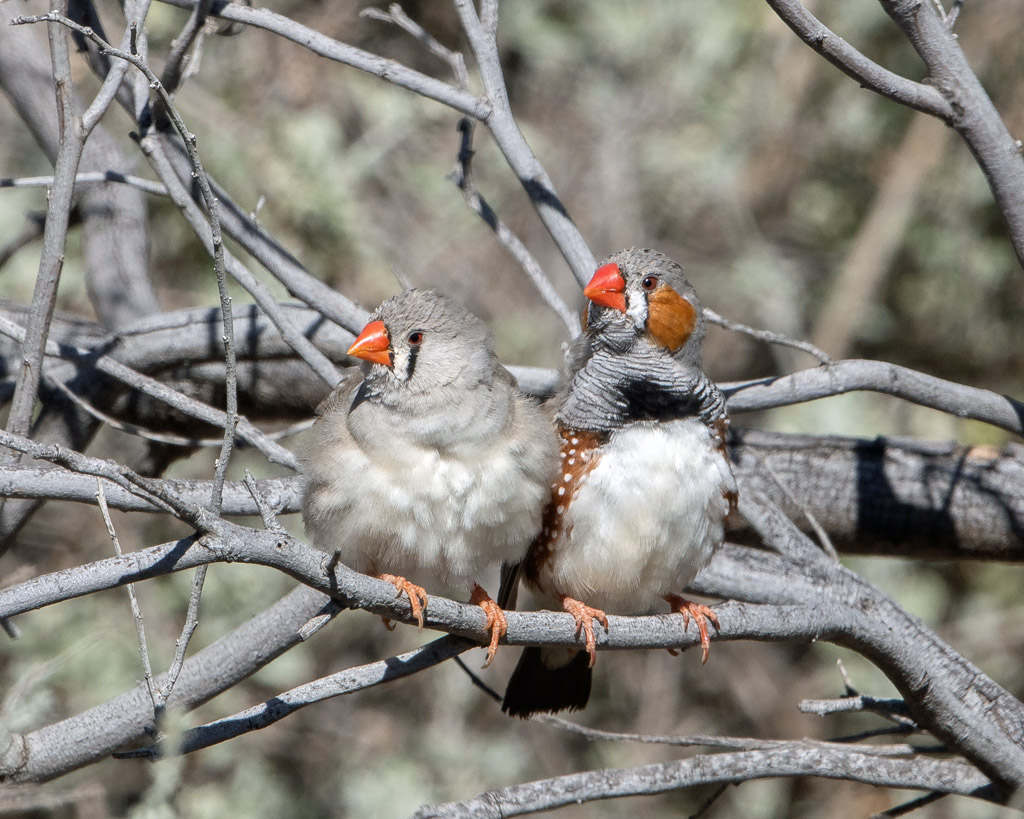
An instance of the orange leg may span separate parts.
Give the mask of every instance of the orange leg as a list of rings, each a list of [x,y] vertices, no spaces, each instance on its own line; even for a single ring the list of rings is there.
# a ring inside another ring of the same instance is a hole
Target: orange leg
[[[493,660],[499,645],[499,640],[507,633],[507,620],[502,609],[487,593],[482,587],[474,583],[470,603],[480,606],[486,614],[486,623],[485,628],[491,632],[491,639],[488,647],[486,660],[482,668],[487,668]]]
[[[710,642],[707,623],[709,619],[716,629],[719,629],[719,622],[714,610],[705,605],[692,602],[672,593],[663,597],[674,610],[682,615],[684,619],[684,630],[688,629],[691,614],[699,630],[702,653],[702,664],[706,663],[709,653]]]
[[[416,618],[420,631],[423,627],[423,613],[428,601],[428,596],[425,589],[412,583],[403,577],[389,574],[375,574],[377,578],[393,584],[397,590],[397,597],[404,593],[408,596],[413,616]],[[394,626],[388,618],[382,618],[385,625],[389,630],[393,630]]]
[[[564,609],[574,617],[577,625],[576,634],[578,638],[582,629],[586,639],[586,649],[589,655],[589,662],[588,667],[593,667],[596,660],[596,640],[594,632],[594,620],[600,622],[607,633],[609,627],[607,617],[604,611],[588,606],[580,601],[563,595],[560,599]]]

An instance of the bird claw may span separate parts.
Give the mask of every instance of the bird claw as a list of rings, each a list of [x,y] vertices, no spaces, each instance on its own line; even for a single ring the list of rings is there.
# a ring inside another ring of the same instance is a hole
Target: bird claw
[[[503,610],[487,593],[480,585],[474,584],[470,602],[481,607],[486,615],[486,621],[485,628],[492,634],[487,651],[486,661],[481,668],[487,668],[493,660],[496,654],[500,640],[507,632],[507,619]]]
[[[576,635],[578,640],[581,630],[584,634],[586,642],[585,646],[589,657],[588,667],[593,667],[596,661],[596,639],[593,624],[594,620],[600,621],[607,634],[609,627],[608,620],[605,612],[589,606],[578,600],[569,597],[563,596],[561,600],[564,609],[573,616],[577,624]]]
[[[720,628],[717,616],[713,609],[708,606],[690,601],[677,595],[670,594],[663,597],[675,611],[683,615],[684,623],[684,631],[688,629],[689,621],[692,615],[699,632],[702,657],[702,665],[706,663],[709,655],[710,641],[707,624],[709,620],[714,626],[717,632]]]
[[[424,613],[428,600],[428,596],[424,588],[412,583],[404,577],[388,574],[378,574],[378,578],[394,585],[397,591],[396,597],[405,593],[409,600],[413,617],[417,620],[419,630],[422,631],[424,620]],[[389,621],[384,617],[386,627]]]

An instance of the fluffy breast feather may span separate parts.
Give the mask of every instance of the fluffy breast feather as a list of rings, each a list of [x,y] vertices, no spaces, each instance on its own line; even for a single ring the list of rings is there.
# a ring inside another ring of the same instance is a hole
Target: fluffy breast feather
[[[317,422],[328,425],[318,440],[318,450],[308,454],[309,475],[303,513],[307,532],[317,547],[329,552],[339,551],[342,561],[359,571],[401,574],[420,584],[436,581],[457,587],[477,578],[490,564],[519,561],[538,530],[555,454],[551,424],[532,403],[516,394],[510,420],[503,433],[446,455],[434,447],[413,445],[407,438],[395,438],[395,445],[403,449],[401,457],[378,458],[385,434],[382,429],[373,458],[352,437],[345,412],[335,412]]]
[[[614,433],[601,449],[599,461],[580,484],[565,513],[561,541],[553,550],[540,585],[547,590],[575,597],[611,613],[642,613],[652,610],[666,593],[680,593],[706,563],[723,538],[723,521],[729,507],[725,495],[736,487],[727,459],[715,448],[709,429],[695,418],[665,423],[647,422],[632,424]]]

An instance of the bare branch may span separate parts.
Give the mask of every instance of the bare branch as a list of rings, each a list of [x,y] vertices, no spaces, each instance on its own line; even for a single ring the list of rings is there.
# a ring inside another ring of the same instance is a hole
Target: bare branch
[[[126,585],[133,618],[136,629],[140,658],[143,665],[144,679],[151,698],[155,713],[158,706],[157,690],[155,686],[145,632],[143,617],[139,606],[134,584],[130,583]],[[95,494],[103,519],[117,555],[122,557],[123,553],[113,523],[110,516],[103,486],[103,479],[96,477],[96,483],[97,489]]]
[[[59,464],[78,473],[106,479],[193,526],[200,531],[214,531],[217,527],[217,519],[201,506],[189,504],[174,493],[172,489],[162,482],[138,475],[127,467],[114,462],[97,459],[53,445],[43,445],[22,437],[0,431],[0,444],[39,460],[44,460]]]
[[[208,567],[204,564],[196,569],[190,591],[185,619],[180,636],[176,639],[174,657],[155,701],[155,721],[158,725],[184,665],[187,649],[199,623],[199,607]]]
[[[228,272],[250,295],[272,322],[285,341],[320,377],[330,388],[340,380],[341,375],[333,363],[298,331],[265,286],[232,254],[221,246],[221,251]],[[164,143],[157,135],[149,135],[141,140],[141,147],[187,222],[211,254],[215,254],[214,236],[210,224],[194,202],[186,187],[176,173],[164,150]]]
[[[864,87],[896,102],[939,118],[950,124],[954,117],[953,108],[940,92],[931,86],[909,80],[886,69],[866,57],[843,39],[835,34],[814,17],[798,0],[766,0],[785,24],[790,27],[799,38],[827,60]]]
[[[546,779],[486,792],[471,800],[421,808],[414,816],[418,819],[433,817],[486,819],[522,815],[601,799],[655,794],[712,783],[748,781],[752,779],[803,776],[816,776],[900,788],[936,790],[995,801],[1002,801],[988,780],[974,768],[958,760],[880,758],[863,752],[860,748],[829,748],[810,747],[797,741],[780,748],[705,755],[687,759],[630,769],[607,769]]]
[[[926,65],[931,81],[948,103],[952,115],[944,118],[964,139],[988,181],[996,202],[1008,226],[1010,238],[1019,262],[1024,266],[1024,160],[1019,145],[1006,126],[964,54],[951,27],[933,7],[911,0],[880,0],[883,9],[899,26]]]
[[[588,282],[596,266],[596,261],[585,240],[558,197],[552,181],[524,138],[512,114],[499,57],[496,37],[497,5],[490,5],[485,8],[486,25],[481,24],[472,0],[454,0],[455,7],[477,63],[489,105],[486,116],[477,118],[484,122],[513,172],[517,175],[538,214],[581,286]]]
[[[228,423],[226,414],[180,393],[156,380],[135,371],[106,354],[96,355],[91,351],[72,348],[47,342],[46,353],[55,357],[71,357],[89,360],[98,370],[137,390],[160,400],[188,415],[222,428]],[[298,460],[291,452],[268,438],[243,417],[238,423],[237,431],[240,436],[256,448],[272,461],[297,470],[299,466]],[[0,315],[0,332],[16,339],[23,337],[24,330]]]
[[[140,177],[122,173],[114,170],[101,171],[79,172],[76,176],[74,181],[76,186],[112,182],[128,185],[144,192],[162,196],[168,196],[167,190],[162,184]],[[51,187],[54,182],[54,176],[38,176],[17,178],[9,177],[0,178],[0,188],[45,187]]]
[[[246,469],[244,483],[245,487],[251,496],[257,507],[266,529],[276,534],[284,534],[285,530],[277,519],[277,509],[273,508],[267,498],[260,489],[257,482],[248,469]]]
[[[185,66],[190,48],[200,34],[214,0],[201,0],[194,7],[183,29],[171,44],[171,48],[161,77],[161,81],[169,97],[174,97],[185,77]],[[168,119],[167,104],[163,97],[159,97],[154,108],[154,119],[161,130],[165,127]]]
[[[60,500],[90,504],[95,503],[94,482],[90,476],[77,474],[63,469],[24,465],[0,468],[0,494],[10,498]],[[301,508],[302,479],[298,477],[260,480],[256,482],[259,493],[271,506],[283,513],[295,513]],[[228,516],[255,516],[261,512],[243,483],[229,481],[225,483],[222,514]],[[208,501],[211,489],[210,481],[190,481],[159,479],[149,479],[157,485],[164,485],[189,505],[202,505]],[[164,512],[163,508],[154,505],[116,484],[106,483],[105,489],[110,507],[124,511],[143,512]]]
[[[755,328],[728,319],[706,307],[702,309],[705,317],[711,323],[729,330],[747,335],[764,343],[788,347],[802,351],[815,358],[822,364],[832,364],[832,360],[828,354],[809,342],[792,339],[782,334]]]
[[[465,117],[458,122],[461,138],[457,164],[448,178],[459,188],[468,207],[483,220],[528,276],[545,302],[560,318],[573,338],[581,333],[580,321],[559,296],[538,262],[518,237],[498,216],[479,192],[472,180],[471,165],[474,152],[472,146],[473,125],[469,118]]]
[[[32,307],[22,345],[21,363],[5,429],[12,435],[24,436],[28,431],[42,373],[43,358],[64,256],[64,249],[70,217],[74,183],[85,139],[80,118],[74,104],[66,32],[55,22],[47,26],[51,54],[51,65],[57,103],[59,128],[59,147],[55,164],[55,182],[49,193],[43,239],[43,247],[32,300]],[[62,15],[67,11],[67,0],[51,0],[51,14]],[[3,460],[9,463],[18,459],[8,452]],[[12,25],[24,22],[26,18],[14,18]]]
[[[870,819],[886,819],[890,817],[897,817],[902,816],[938,801],[951,794],[934,791],[933,792],[909,801],[885,811],[873,815]]]
[[[879,698],[863,695],[856,695],[839,699],[825,700],[804,700],[799,705],[800,712],[824,716],[837,713],[866,712],[877,714],[900,725],[914,728],[918,727],[913,721],[905,701],[901,699]]]
[[[680,736],[614,732],[601,730],[577,724],[565,719],[549,715],[535,715],[531,720],[554,726],[562,730],[593,740],[660,744],[678,747],[707,747],[734,750],[763,750],[791,746],[793,741],[708,735]],[[858,750],[868,754],[876,754],[880,756],[906,756],[918,753],[921,749],[905,744],[862,746]],[[801,745],[820,746],[827,749],[849,747],[846,743],[831,742],[802,739]]]
[[[1024,751],[1015,739],[1024,728],[1024,706],[888,598],[842,566],[830,561],[811,543],[799,547],[781,542],[804,538],[778,511],[748,505],[747,512],[771,545],[798,556],[796,560],[758,550],[723,547],[693,585],[700,594],[758,600],[758,605],[730,601],[716,608],[721,627],[716,640],[826,640],[855,649],[876,663],[902,692],[918,724],[967,757],[1008,789],[1024,785]],[[161,546],[51,574],[0,591],[0,617],[6,617],[76,596],[212,562],[246,562],[274,567],[347,605],[411,623],[411,612],[405,599],[396,601],[392,585],[354,573],[322,553],[292,539],[219,522],[216,535]],[[611,617],[609,633],[599,635],[598,648],[690,648],[700,639],[676,617]],[[575,622],[570,615],[545,612],[508,612],[507,644],[578,646]],[[432,596],[425,618],[425,625],[486,642],[485,617],[480,608]]]
[[[466,91],[413,70],[392,60],[381,57],[335,40],[285,17],[263,8],[254,8],[231,3],[223,5],[214,12],[218,17],[269,31],[295,43],[322,57],[353,67],[450,107],[460,112],[481,120],[487,116],[487,103]],[[192,0],[161,0],[180,8],[192,9],[197,4]]]
[[[451,50],[446,47],[407,15],[398,3],[391,3],[386,13],[373,7],[361,9],[360,16],[370,19],[393,24],[401,28],[417,40],[431,53],[447,64],[451,69],[458,87],[464,91],[469,92],[469,79],[462,54]]]
[[[107,702],[72,717],[23,735],[12,735],[8,744],[0,749],[0,769],[9,783],[46,781],[106,757],[126,744],[154,734],[153,707],[145,683]],[[168,706],[190,710],[233,686],[299,643],[307,623],[324,615],[333,616],[340,609],[321,594],[301,585],[273,605],[186,660]],[[158,685],[163,685],[162,675],[155,678]]]
[[[81,216],[86,283],[91,303],[100,321],[113,329],[160,311],[149,273],[149,244],[145,197],[128,185],[91,184],[76,191],[77,213]],[[35,39],[27,29],[8,25],[15,9],[10,3],[0,4],[0,84],[47,157],[54,163],[59,150],[60,131],[52,95],[53,79],[49,61],[34,45]],[[96,125],[84,147],[78,169],[83,172],[112,170],[125,176],[133,170],[134,159],[127,157],[113,135],[101,125]],[[59,443],[76,445],[74,429],[63,429],[55,434]],[[145,3],[132,1],[126,4],[126,16],[137,19],[137,10]]]
[[[405,677],[436,665],[477,645],[462,638],[448,635],[409,652],[365,665],[344,670],[280,693],[264,703],[188,731],[184,735],[180,745],[172,749],[155,745],[116,756],[125,757],[161,758],[171,753],[191,753],[271,725],[306,706],[335,697],[349,694]]]
[[[874,391],[894,396],[962,418],[970,418],[988,423],[1019,435],[1024,435],[1024,404],[1014,399],[985,390],[948,381],[890,363],[870,360],[851,359],[834,362],[832,366],[803,370],[788,375],[759,379],[754,381],[721,385],[727,396],[727,407],[731,414],[779,407],[860,390]]]

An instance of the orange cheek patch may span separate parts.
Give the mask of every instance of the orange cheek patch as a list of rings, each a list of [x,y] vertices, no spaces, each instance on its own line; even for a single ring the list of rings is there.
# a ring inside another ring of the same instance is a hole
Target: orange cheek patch
[[[673,353],[681,349],[697,327],[697,312],[692,304],[667,285],[662,285],[648,297],[648,332],[656,343]]]

